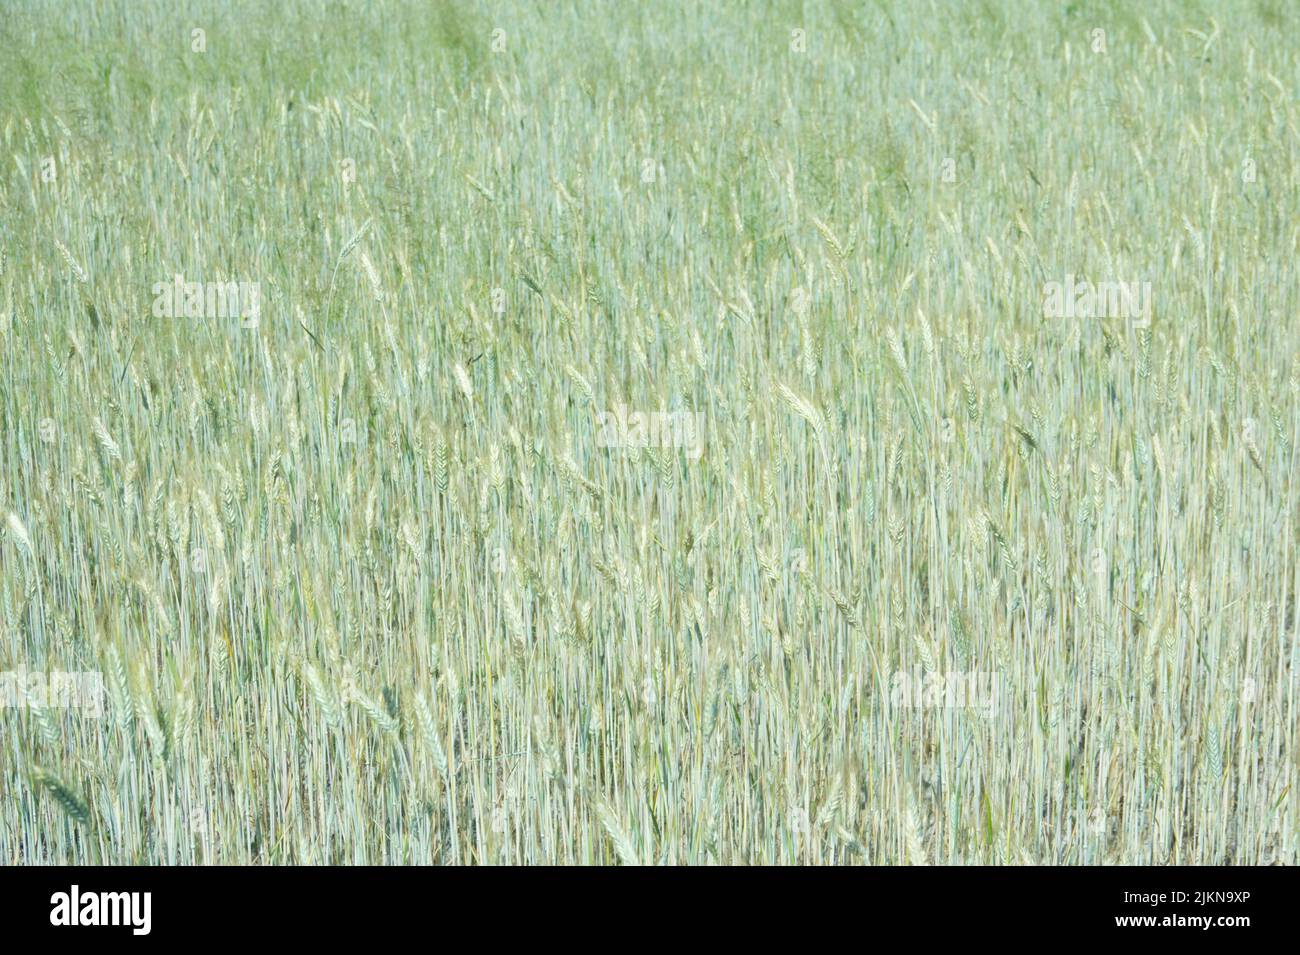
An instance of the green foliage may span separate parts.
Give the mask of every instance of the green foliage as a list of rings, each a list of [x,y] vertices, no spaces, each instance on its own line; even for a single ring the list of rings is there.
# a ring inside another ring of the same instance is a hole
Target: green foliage
[[[1295,11],[1285,3],[843,3],[244,2],[194,5],[17,0],[0,20],[0,667],[104,673],[104,716],[23,705],[0,712],[0,861],[127,863],[1296,863],[1296,636],[1297,216]],[[1064,278],[1151,282],[1151,321],[1044,315],[1045,285]],[[258,284],[258,316],[154,308],[176,277]],[[610,442],[600,419],[619,408],[665,440]],[[914,675],[921,697],[899,700],[899,677]]]

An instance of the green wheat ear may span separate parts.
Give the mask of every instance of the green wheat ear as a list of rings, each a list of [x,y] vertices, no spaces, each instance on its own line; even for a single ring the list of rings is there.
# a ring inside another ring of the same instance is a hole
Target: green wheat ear
[[[81,825],[89,825],[91,821],[91,812],[88,803],[83,799],[68,785],[55,775],[43,770],[36,770],[35,782],[50,793],[63,811],[71,820]]]

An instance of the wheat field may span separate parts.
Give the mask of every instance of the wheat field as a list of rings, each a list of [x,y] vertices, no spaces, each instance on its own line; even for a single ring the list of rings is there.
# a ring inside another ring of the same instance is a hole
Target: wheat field
[[[1294,864],[1300,851],[1296,447],[1300,408],[1298,11],[1282,0],[866,2],[215,2],[15,0],[0,19],[0,666],[0,864]],[[58,672],[82,675],[76,705],[47,690]]]

